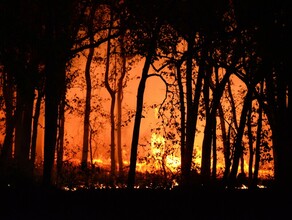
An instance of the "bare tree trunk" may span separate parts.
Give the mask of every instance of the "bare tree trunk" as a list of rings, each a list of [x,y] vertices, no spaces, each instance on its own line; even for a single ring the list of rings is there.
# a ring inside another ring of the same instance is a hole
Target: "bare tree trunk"
[[[111,176],[112,180],[115,180],[116,174],[116,155],[115,138],[115,103],[115,95],[113,95],[112,97],[111,95],[110,113],[111,131],[111,136],[110,134],[111,140],[110,146],[111,152],[110,150],[111,164]]]
[[[65,117],[65,94],[64,94],[61,96],[62,98],[59,105],[59,113],[58,126],[58,130],[57,147],[57,178],[59,178],[62,172],[63,163],[64,149],[64,135]]]
[[[252,109],[250,109],[247,116],[247,127],[248,137],[249,155],[249,164],[248,177],[248,181],[249,185],[251,185],[253,177],[253,170],[252,172],[253,165],[254,159],[253,161],[254,156],[253,143],[252,126],[252,118],[251,120]],[[250,106],[251,108],[253,107],[251,106]]]
[[[91,84],[90,67],[94,52],[94,48],[90,48],[89,50],[89,54],[87,59],[85,72],[86,84],[86,99],[84,115],[84,120],[83,139],[83,145],[82,156],[81,165],[82,169],[86,169],[87,168],[88,156],[89,135],[90,124],[90,120],[91,104],[90,105],[91,99],[91,91],[92,87]]]
[[[148,73],[152,60],[153,56],[155,55],[156,47],[156,43],[160,29],[160,25],[156,24],[156,26],[153,33],[151,41],[149,43],[149,47],[148,51],[142,72],[142,74],[140,82],[138,88],[136,104],[136,112],[133,131],[131,148],[130,163],[130,167],[128,177],[128,186],[126,186],[130,189],[134,188],[135,180],[137,153],[138,149],[139,137],[141,121],[142,116],[143,104],[145,87],[147,78],[148,78]]]
[[[205,58],[203,57],[204,62],[203,60],[200,65],[204,65],[205,73],[204,73],[203,96],[204,103],[205,109],[205,113],[206,123],[204,132],[204,136],[202,148],[201,172],[202,180],[204,185],[208,184],[210,180],[211,164],[211,149],[213,130],[213,121],[217,119],[213,117],[217,116],[215,115],[211,115],[211,110],[210,112],[211,107],[210,100],[210,89],[209,82],[211,74],[209,69],[211,68],[205,63]],[[215,95],[213,95],[214,97],[215,99]],[[214,103],[214,98],[213,101]]]
[[[235,130],[237,133],[239,125],[238,127],[237,117],[236,108],[236,107],[233,95],[231,88],[231,84],[229,80],[227,86],[227,90],[231,107],[232,120],[232,124],[234,124],[234,129],[232,125],[229,126],[228,135],[228,147],[229,151],[228,153],[230,157],[229,158],[227,162],[228,162],[228,170],[224,170],[226,171],[225,174],[226,181],[228,181],[230,173],[231,163],[232,160],[234,155],[234,146],[233,149],[230,149],[230,145],[231,139],[230,141],[231,135],[231,129]],[[232,155],[230,155],[230,150],[232,150]]]
[[[87,58],[85,70],[86,90],[86,98],[84,114],[83,142],[83,146],[81,163],[81,167],[82,169],[86,169],[87,168],[88,160],[88,155],[89,135],[90,123],[91,103],[91,92],[92,88],[91,81],[91,75],[90,73],[91,65],[94,53],[94,47],[90,47],[92,48],[89,48],[89,53]],[[92,32],[94,15],[95,15],[96,7],[92,7],[91,11],[90,12],[90,19],[88,27],[88,31],[90,44],[94,44],[94,36]]]
[[[213,158],[212,163],[212,179],[215,183],[216,179],[217,169],[217,142],[216,129],[217,131],[216,127],[217,125],[216,120],[216,116],[215,119],[213,122],[214,123],[212,131],[213,131],[212,138],[213,138],[212,143],[212,154]]]
[[[76,33],[67,33],[72,30],[69,27],[70,19],[60,19],[64,17],[64,12],[67,16],[71,16],[72,2],[67,1],[58,3],[54,0],[45,0],[43,6],[42,4],[45,14],[45,56],[45,117],[44,152],[43,184],[48,187],[53,185],[53,169],[55,161],[55,157],[57,141],[59,112],[59,106],[64,97],[66,90],[66,64],[69,59],[70,51],[72,44],[71,40],[75,37],[71,35]]]
[[[123,37],[125,36],[121,35],[119,41],[120,42],[121,54],[122,63],[121,68],[121,75],[118,82],[117,102],[117,149],[118,157],[119,171],[119,175],[122,176],[123,176],[123,164],[122,145],[122,130],[121,132],[122,124],[122,110],[123,90],[123,84],[124,78],[126,74],[126,58],[124,41]]]
[[[110,148],[111,168],[111,179],[114,180],[116,175],[116,168],[115,149],[115,101],[115,96],[116,92],[115,90],[111,88],[109,81],[110,64],[110,60],[111,50],[110,52],[111,46],[110,39],[108,39],[107,46],[107,58],[106,62],[105,79],[105,84],[106,88],[109,93],[111,98],[110,111],[110,118],[111,130],[110,135],[111,139],[110,144]],[[110,36],[113,23],[113,13],[111,10],[110,26],[108,32],[108,36]]]
[[[246,123],[247,114],[250,108],[249,106],[251,105],[253,89],[249,88],[248,89],[247,94],[245,98],[244,103],[241,114],[239,127],[237,132],[235,144],[235,149],[232,167],[229,178],[229,186],[232,187],[233,187],[236,182],[236,180],[238,169],[240,159],[243,153],[244,147],[242,144],[242,141],[244,130]]]
[[[45,186],[49,186],[53,184],[52,180],[53,174],[53,167],[55,159],[55,153],[57,141],[57,130],[58,122],[57,124],[58,119],[59,101],[59,97],[61,93],[59,92],[60,86],[59,84],[56,92],[56,84],[54,76],[48,76],[46,82],[46,88],[45,97],[46,95],[45,104],[45,132],[44,155],[44,165],[43,182]],[[65,70],[58,71],[58,68],[52,63],[47,65],[50,65],[47,75],[54,75],[54,70],[60,74],[65,74]]]
[[[207,183],[209,181],[210,177],[211,156],[211,151],[212,133],[212,129],[216,129],[212,126],[214,126],[213,121],[216,120],[216,113],[220,104],[220,101],[226,85],[228,83],[231,73],[231,71],[227,70],[223,78],[220,83],[216,85],[216,87],[213,92],[213,98],[211,107],[209,115],[209,120],[206,120],[202,150],[202,155],[201,172],[203,183]],[[208,114],[207,112],[206,115]]]
[[[23,86],[24,85],[18,85],[17,94],[17,112],[15,132],[15,157],[17,164],[18,180],[22,183],[27,183],[31,182],[32,175],[32,171],[30,161],[31,134],[32,116],[34,100],[34,89],[30,83],[31,82],[27,82],[27,85]]]
[[[244,155],[243,152],[240,158],[240,165],[241,163],[240,169],[240,173],[244,174],[245,173],[244,164]]]
[[[217,177],[216,178],[217,170],[217,118],[215,115],[215,118],[213,128],[213,133],[212,135],[213,139],[212,144],[213,142],[212,149],[213,155],[212,172],[212,178],[214,182],[216,181]],[[218,72],[219,70],[218,66],[215,66],[214,69],[215,79],[216,83],[214,84],[219,85],[219,74]],[[222,108],[221,103],[218,104],[218,110],[215,112],[217,113],[221,111],[219,109]],[[225,124],[224,126],[224,133],[225,131]],[[222,132],[222,138],[223,136],[223,130]],[[212,89],[212,86],[211,87]]]
[[[260,101],[259,105],[258,114],[258,118],[256,139],[255,156],[254,172],[252,180],[252,187],[256,188],[256,187],[258,183],[258,179],[260,160],[260,156],[261,139],[262,129],[263,111],[263,105]],[[262,80],[260,87],[260,94],[263,94],[263,89],[264,87],[263,82]]]
[[[36,160],[36,148],[37,142],[38,126],[40,113],[42,98],[43,100],[43,92],[41,87],[38,91],[38,94],[35,107],[35,111],[33,119],[33,129],[32,133],[31,150],[31,161],[32,165],[34,165]]]
[[[291,105],[287,104],[291,102],[291,96],[289,96],[291,89],[291,79],[285,78],[285,73],[289,73],[288,67],[275,74],[273,67],[269,66],[266,70],[270,73],[267,79],[267,95],[268,109],[266,109],[267,115],[268,116],[272,132],[273,151],[274,159],[274,168],[275,184],[277,188],[289,190],[291,186],[291,182],[290,173],[292,169],[292,164],[289,158],[292,154],[291,139]],[[273,63],[269,58],[266,62]]]
[[[193,151],[195,139],[195,134],[196,130],[197,118],[199,105],[199,101],[201,94],[201,90],[204,71],[201,65],[199,68],[199,71],[196,84],[195,95],[193,93],[193,67],[192,63],[193,59],[193,45],[194,47],[193,37],[190,37],[188,41],[188,49],[186,77],[186,91],[187,101],[186,105],[187,109],[186,120],[186,142],[185,149],[183,149],[184,154],[181,154],[181,160],[182,180],[182,184],[184,187],[188,187],[190,183],[191,179],[190,175],[193,156]],[[193,100],[193,95],[195,96]]]
[[[181,130],[180,137],[180,143],[181,149],[180,147],[181,153],[181,155],[185,155],[186,142],[185,137],[186,139],[186,120],[185,122],[186,115],[186,111],[184,97],[184,90],[182,81],[182,77],[180,67],[181,69],[182,62],[181,62],[176,65],[177,77],[179,91],[179,95],[180,113],[181,116],[180,121]]]
[[[224,156],[224,160],[225,168],[223,176],[223,181],[224,183],[227,179],[228,178],[231,165],[230,150],[230,141],[227,134],[225,124],[224,114],[223,109],[221,103],[220,103],[218,108],[220,121],[222,137],[223,151]]]

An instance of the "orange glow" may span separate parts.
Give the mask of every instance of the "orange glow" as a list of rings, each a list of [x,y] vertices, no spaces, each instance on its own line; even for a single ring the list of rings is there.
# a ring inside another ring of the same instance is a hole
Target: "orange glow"
[[[166,94],[166,87],[163,81],[158,77],[150,77],[147,81],[144,103],[143,117],[141,125],[139,144],[146,147],[139,147],[139,157],[136,166],[138,172],[154,172],[164,170],[172,172],[179,172],[181,164],[180,146],[171,144],[165,137],[158,133],[152,131],[152,129],[159,128],[162,122],[159,116],[159,108],[150,109],[150,106],[159,105],[163,102]],[[92,109],[97,108],[100,112],[92,112],[90,120],[93,135],[91,140],[93,161],[92,162],[95,166],[104,168],[110,170],[110,127],[109,119],[110,101],[110,97],[103,85],[104,66],[94,62],[91,73],[93,86],[91,103]],[[73,106],[74,110],[65,112],[65,134],[67,155],[64,157],[75,164],[80,164],[81,152],[82,148],[84,103],[85,97],[85,81],[84,77],[85,61],[85,55],[75,60],[71,72],[78,71],[78,75],[67,92],[68,103]],[[139,77],[142,71],[144,59],[134,65],[128,73],[129,80],[124,88],[123,101],[123,120],[126,121],[129,117],[128,113],[135,110],[137,90],[139,82]],[[122,127],[123,164],[128,167],[130,159],[130,149],[132,137],[133,123],[133,117],[126,126]],[[205,120],[204,119],[198,122],[199,131],[196,135],[194,153],[194,164],[200,168],[201,162],[203,132]],[[44,115],[43,111],[39,121],[38,150],[38,158],[43,158],[43,145]],[[239,88],[246,89],[243,83],[236,76],[231,76],[232,83],[232,91],[237,96],[242,95],[237,91]],[[218,151],[217,158],[217,173],[224,169],[223,153]],[[266,169],[260,169],[259,175],[263,177],[268,176],[273,176],[271,166]],[[181,52],[186,51],[186,43],[182,41],[179,47]],[[244,164],[245,172],[248,172],[247,157],[245,157]],[[221,80],[225,70],[221,68],[219,76]],[[237,103],[238,109],[236,110],[240,113],[241,103]],[[239,121],[238,113],[235,121]],[[230,122],[226,118],[226,126]],[[223,107],[228,110],[228,105]],[[156,72],[152,69],[151,71]]]

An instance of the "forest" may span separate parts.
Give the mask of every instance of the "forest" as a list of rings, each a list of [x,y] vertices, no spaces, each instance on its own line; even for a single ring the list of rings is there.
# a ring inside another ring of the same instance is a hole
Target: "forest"
[[[247,0],[197,1],[185,0],[32,0],[1,0],[0,5],[0,189],[40,186],[46,189],[55,188],[62,191],[105,189],[180,189],[192,191],[196,189],[242,189],[255,190],[263,188],[289,191],[292,183],[291,174],[292,170],[291,116],[289,105],[291,85],[288,63],[291,59],[291,35],[289,31],[291,23],[291,6],[285,1],[262,2]]]

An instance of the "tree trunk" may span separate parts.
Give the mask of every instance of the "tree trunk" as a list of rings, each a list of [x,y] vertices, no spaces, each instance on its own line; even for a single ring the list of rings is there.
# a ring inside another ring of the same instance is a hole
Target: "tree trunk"
[[[2,150],[1,154],[1,158],[6,159],[10,160],[12,157],[13,135],[15,126],[15,122],[14,107],[13,100],[14,86],[12,77],[11,73],[3,73],[3,95],[5,103],[5,132],[5,136]]]
[[[275,184],[277,188],[282,189],[289,189],[291,186],[291,178],[289,177],[289,173],[292,169],[289,157],[292,153],[291,143],[291,139],[290,118],[291,108],[288,107],[288,103],[286,99],[286,95],[288,91],[284,81],[285,81],[284,76],[282,79],[278,73],[277,78],[277,82],[274,82],[273,75],[267,83],[268,93],[268,105],[270,109],[268,111],[268,116],[271,127],[272,132],[272,136],[274,156],[274,166]]]
[[[253,176],[253,169],[254,155],[253,142],[252,125],[252,120],[251,116],[252,112],[252,106],[251,104],[251,108],[248,113],[247,118],[247,129],[248,137],[249,155],[249,164],[248,177],[248,181],[250,187],[252,182]]]
[[[116,92],[115,90],[111,88],[109,80],[110,68],[110,60],[111,50],[110,52],[111,46],[110,39],[109,37],[107,44],[107,54],[105,76],[105,86],[110,95],[111,99],[110,108],[110,122],[111,126],[110,137],[110,148],[111,168],[111,180],[114,180],[116,175],[116,168],[115,149],[115,100],[115,96]],[[108,36],[110,36],[113,23],[113,13],[111,10],[110,14],[111,16],[110,20],[110,24],[108,32]]]
[[[124,37],[125,36],[121,35],[119,40],[120,44],[121,52],[121,60],[122,58],[121,65],[121,74],[118,83],[117,102],[117,150],[118,156],[119,172],[119,176],[123,176],[123,164],[122,145],[122,110],[123,90],[123,84],[124,78],[126,74],[127,70],[126,69],[126,57],[124,41]]]
[[[57,20],[61,17],[60,12],[61,11],[56,9],[57,5],[56,1],[52,1],[46,0],[43,5],[45,12],[45,39],[46,43],[45,54],[45,121],[44,154],[43,182],[44,186],[51,186],[53,183],[53,170],[55,158],[57,139],[57,132],[59,113],[59,104],[65,93],[66,65],[70,48],[69,38],[64,30],[67,24]],[[68,10],[69,2],[64,2],[64,5],[60,5],[64,10]]]
[[[45,132],[44,155],[44,163],[43,178],[43,182],[45,186],[49,186],[53,184],[52,180],[53,174],[53,168],[55,157],[55,152],[57,140],[58,113],[60,100],[59,99],[60,94],[62,94],[61,89],[65,85],[61,82],[56,82],[57,74],[61,75],[65,75],[65,63],[63,67],[58,68],[57,59],[56,61],[53,55],[47,63],[46,76],[45,103]]]
[[[177,77],[179,92],[179,97],[180,115],[181,115],[180,122],[181,130],[180,137],[181,155],[185,155],[186,143],[186,139],[185,141],[186,135],[186,120],[185,122],[186,114],[184,97],[184,90],[182,81],[182,77],[180,67],[181,69],[182,62],[181,62],[177,64],[176,69],[177,73]],[[181,160],[183,159],[182,157]]]
[[[225,169],[223,175],[223,182],[226,182],[227,178],[228,178],[231,165],[230,150],[230,139],[229,139],[226,131],[224,115],[223,109],[221,103],[220,103],[218,108],[220,121],[222,137],[223,150],[224,160]]]
[[[32,133],[31,150],[31,164],[34,165],[36,160],[36,147],[37,143],[38,125],[39,119],[41,106],[41,102],[43,98],[43,93],[40,88],[38,91],[38,94],[35,106],[35,111],[33,119],[33,129]]]
[[[142,72],[142,74],[138,88],[136,104],[136,111],[133,131],[131,147],[130,162],[130,167],[128,177],[128,186],[126,186],[130,189],[134,189],[135,179],[136,167],[137,157],[139,138],[140,129],[143,107],[144,93],[145,89],[146,81],[148,77],[148,73],[152,60],[153,56],[155,55],[156,47],[156,43],[160,29],[160,25],[156,24],[156,26],[153,33],[151,41],[149,43],[149,47]]]
[[[212,178],[213,182],[215,182],[217,177],[216,175],[217,173],[217,138],[216,133],[217,129],[216,128],[217,125],[216,120],[216,116],[215,119],[213,122],[214,123],[213,126],[212,133],[213,131],[212,138],[213,138],[212,143],[212,154],[213,158],[212,163]]]
[[[89,54],[87,59],[85,72],[86,84],[86,99],[84,115],[84,120],[83,139],[83,143],[82,158],[81,165],[82,169],[86,169],[87,168],[88,160],[88,156],[89,136],[90,122],[91,102],[91,91],[92,87],[91,84],[90,67],[92,60],[94,52],[94,48],[90,48],[89,50]]]
[[[204,136],[202,148],[201,170],[202,182],[205,185],[209,183],[210,182],[211,160],[211,149],[213,130],[214,120],[216,120],[216,114],[212,115],[210,109],[211,109],[210,98],[210,87],[209,82],[211,74],[210,69],[210,68],[204,61],[199,65],[204,65],[205,67],[203,91],[203,97],[205,109],[205,113],[206,123],[204,132]],[[215,95],[212,96],[214,96],[213,101],[214,102]],[[204,58],[203,56],[203,60],[205,60]]]
[[[94,47],[90,47],[92,48],[89,48],[89,53],[87,58],[85,70],[86,90],[86,98],[84,114],[83,142],[83,146],[81,163],[81,167],[82,169],[86,169],[87,168],[88,160],[88,155],[89,135],[90,123],[91,103],[91,92],[92,88],[91,81],[91,75],[90,73],[91,65],[94,53]],[[90,12],[90,19],[88,27],[88,32],[89,36],[90,44],[94,44],[94,36],[92,32],[93,26],[93,21],[96,9],[96,7],[93,7]]]
[[[57,178],[61,175],[62,171],[63,164],[64,148],[64,138],[65,120],[65,94],[61,94],[61,99],[59,105],[59,109],[58,128],[58,135],[56,147],[57,147]],[[58,180],[57,181],[58,183]]]
[[[23,86],[18,83],[17,94],[17,107],[16,112],[17,112],[15,132],[15,157],[17,165],[18,181],[23,184],[31,182],[32,178],[32,170],[30,166],[30,156],[31,138],[32,116],[34,100],[34,89],[29,79],[26,80],[27,85]]]
[[[235,149],[232,167],[229,178],[229,185],[230,187],[234,187],[236,180],[238,169],[240,159],[243,153],[244,146],[242,146],[242,141],[244,130],[246,124],[246,120],[248,112],[249,111],[252,99],[253,90],[252,88],[248,88],[247,94],[245,98],[244,103],[241,114],[239,126],[236,137],[235,144]]]
[[[218,109],[219,104],[226,85],[228,83],[231,72],[230,70],[226,70],[226,72],[223,78],[220,83],[221,84],[218,84],[213,92],[213,98],[211,108],[209,115],[209,120],[206,120],[202,150],[202,151],[201,174],[203,183],[208,183],[208,182],[210,178],[211,156],[211,150],[212,134],[212,130],[214,125],[213,121],[216,120],[216,113]],[[206,115],[208,114],[207,112]]]
[[[195,139],[196,126],[197,122],[197,118],[199,105],[199,101],[201,94],[202,81],[204,73],[202,66],[199,67],[199,71],[196,84],[195,95],[194,95],[193,90],[193,67],[192,63],[193,59],[193,45],[194,47],[193,37],[190,37],[188,41],[188,48],[186,78],[186,92],[187,92],[186,96],[187,101],[186,105],[187,109],[186,120],[186,142],[185,149],[183,149],[183,154],[181,154],[181,159],[182,181],[182,187],[190,187],[191,178],[190,174],[191,172],[191,168],[193,156],[193,151]],[[193,98],[193,94],[195,97]]]
[[[258,183],[258,177],[260,161],[260,151],[262,128],[263,112],[262,103],[259,103],[258,116],[257,130],[256,139],[255,157],[254,172],[252,182],[252,187],[255,189]],[[260,86],[261,93],[262,95],[263,91],[263,83],[261,83],[261,88]],[[250,165],[252,165],[251,163]]]

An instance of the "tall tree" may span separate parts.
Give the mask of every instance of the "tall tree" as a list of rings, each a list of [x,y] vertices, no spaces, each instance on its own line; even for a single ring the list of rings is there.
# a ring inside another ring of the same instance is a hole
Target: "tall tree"
[[[82,156],[81,165],[83,169],[86,169],[88,164],[89,140],[90,119],[91,107],[91,92],[92,88],[91,81],[91,65],[94,53],[94,47],[90,47],[89,50],[88,56],[86,62],[85,72],[86,88],[86,97],[84,114],[83,137],[83,143]],[[90,44],[94,44],[93,26],[93,22],[96,10],[96,6],[94,5],[90,10],[90,15],[88,19],[88,25],[87,29],[89,37]]]
[[[291,138],[289,138],[290,126],[291,121],[287,120],[291,111],[287,101],[289,98],[288,92],[291,88],[291,82],[288,76],[289,68],[290,53],[288,48],[291,44],[290,40],[291,36],[289,29],[291,25],[288,14],[292,12],[286,2],[270,2],[264,5],[260,3],[251,1],[234,1],[234,7],[238,25],[241,30],[247,30],[252,32],[257,51],[262,60],[259,71],[257,72],[258,78],[267,78],[267,107],[265,110],[268,116],[272,131],[274,156],[275,176],[276,185],[280,188],[288,189],[291,184],[290,172],[292,168],[288,158],[291,153]]]
[[[43,181],[44,185],[51,185],[53,176],[52,176],[57,139],[57,125],[59,114],[59,110],[61,98],[65,96],[66,90],[66,65],[75,53],[71,50],[75,42],[78,31],[82,22],[83,22],[84,10],[86,7],[86,2],[70,1],[65,1],[60,2],[54,1],[42,1],[42,7],[44,19],[45,35],[44,41],[45,61],[45,129],[44,152],[44,162]]]
[[[1,48],[1,62],[4,66],[10,78],[15,86],[16,106],[14,118],[7,127],[8,135],[6,140],[10,139],[9,141],[5,143],[5,150],[10,154],[11,149],[10,145],[11,135],[14,128],[15,132],[14,158],[17,165],[17,172],[24,178],[19,178],[20,181],[24,181],[28,178],[31,179],[30,158],[32,116],[34,101],[34,94],[37,80],[38,70],[38,66],[41,59],[39,44],[40,44],[41,30],[39,7],[38,2],[25,1],[21,2],[10,1],[12,2],[5,1],[1,6],[6,12],[3,11],[4,18],[5,23],[1,24],[4,31],[3,32]],[[11,111],[9,104],[7,101],[8,110]],[[8,121],[12,118],[8,115]],[[11,89],[14,87],[11,83]]]
[[[116,171],[116,164],[115,153],[116,149],[115,140],[115,109],[116,93],[116,89],[111,87],[110,84],[110,68],[111,48],[111,40],[109,37],[107,44],[106,61],[105,80],[105,86],[111,98],[110,111],[110,122],[111,126],[110,133],[110,140],[111,138],[110,144],[110,148],[111,168],[111,178],[115,179]],[[110,9],[109,16],[109,23],[108,36],[112,35],[111,34],[113,22],[114,16],[113,18],[113,13],[112,9]]]
[[[157,44],[157,40],[158,40],[162,22],[158,15],[160,11],[158,7],[161,6],[153,2],[147,2],[140,1],[139,4],[131,4],[130,0],[127,5],[130,9],[133,16],[133,21],[138,23],[131,23],[134,25],[130,27],[133,28],[137,25],[137,30],[136,34],[143,36],[143,39],[139,39],[139,41],[142,40],[142,48],[139,48],[139,52],[146,55],[145,60],[137,92],[136,109],[132,139],[131,147],[130,162],[130,167],[128,175],[128,181],[127,186],[130,190],[134,187],[135,181],[136,167],[139,137],[142,114],[144,102],[144,94],[146,83],[148,76],[150,67],[156,54]],[[155,5],[155,10],[152,10],[152,14],[148,14],[148,11]]]
[[[127,72],[126,65],[127,60],[126,59],[126,54],[124,38],[124,34],[121,34],[120,38],[119,39],[120,48],[121,52],[120,51],[121,61],[121,72],[118,80],[117,103],[117,151],[118,155],[119,173],[120,177],[123,176],[123,168],[122,139],[122,105],[123,97],[124,79],[125,77]]]

